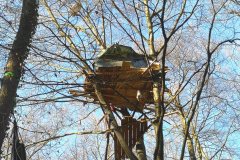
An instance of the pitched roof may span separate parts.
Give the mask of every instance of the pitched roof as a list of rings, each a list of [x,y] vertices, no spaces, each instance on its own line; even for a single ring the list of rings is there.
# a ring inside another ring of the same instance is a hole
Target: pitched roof
[[[96,57],[96,59],[101,58],[111,57],[112,58],[117,57],[115,58],[119,57],[126,58],[126,57],[136,59],[140,59],[144,58],[144,55],[141,55],[135,52],[132,48],[128,46],[120,45],[117,43],[116,43],[112,45],[108,48],[99,53]]]
[[[104,50],[97,55],[94,61],[94,67],[95,71],[98,70],[99,67],[107,67],[122,66],[122,63],[123,61],[127,61],[131,62],[131,67],[140,68],[145,68],[147,65],[144,54],[143,56],[137,53],[130,47],[122,45],[120,45],[116,43],[117,44],[114,44],[105,50]]]

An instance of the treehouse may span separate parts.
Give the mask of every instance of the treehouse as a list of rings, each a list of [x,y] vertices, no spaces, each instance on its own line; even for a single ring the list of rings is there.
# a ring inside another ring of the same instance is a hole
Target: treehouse
[[[139,111],[145,109],[145,104],[154,104],[153,98],[153,94],[152,90],[153,82],[150,74],[156,74],[160,72],[161,68],[159,64],[152,62],[148,65],[145,56],[136,53],[131,47],[115,44],[104,50],[97,55],[93,63],[93,72],[85,72],[86,77],[84,91],[80,91],[70,90],[70,93],[74,95],[79,95],[93,99],[97,102],[98,100],[97,96],[94,91],[92,84],[95,83],[100,83],[100,88],[106,102],[118,108],[126,107],[131,110]],[[135,109],[137,105],[138,109]],[[167,71],[167,67],[165,70]]]
[[[151,109],[146,107],[148,103],[149,104],[154,104],[153,95],[153,83],[152,76],[155,75],[159,77],[161,72],[161,68],[159,64],[155,62],[150,62],[148,63],[144,55],[137,54],[131,47],[121,45],[115,44],[98,54],[93,62],[93,72],[89,72],[83,71],[86,77],[85,80],[85,84],[82,91],[70,90],[70,93],[76,96],[81,96],[93,99],[98,104],[98,98],[94,91],[93,84],[96,83],[99,83],[101,92],[106,102],[110,104],[111,107],[116,107],[122,109],[127,108],[133,111],[139,112],[145,109]],[[127,144],[131,149],[135,146],[136,142],[142,138],[144,134],[148,129],[151,125],[147,126],[147,121],[143,119],[139,121],[129,115],[127,116],[122,113],[124,117],[123,120],[120,116],[121,122],[121,127],[120,129]],[[115,134],[114,133],[114,138],[115,160],[123,159],[128,158],[120,144]],[[165,72],[169,69],[166,67]]]

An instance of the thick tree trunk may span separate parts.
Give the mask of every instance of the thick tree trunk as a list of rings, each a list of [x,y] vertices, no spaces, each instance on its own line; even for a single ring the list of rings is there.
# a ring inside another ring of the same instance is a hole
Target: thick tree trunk
[[[8,124],[10,113],[13,109],[13,101],[15,96],[16,98],[16,93],[19,82],[19,80],[22,74],[23,68],[23,63],[26,58],[27,58],[29,49],[28,48],[29,45],[32,37],[35,32],[36,24],[37,26],[38,8],[38,0],[23,0],[23,3],[19,29],[15,39],[13,43],[13,46],[9,54],[7,65],[5,69],[5,75],[2,80],[1,84],[0,99],[0,142],[1,148],[5,137],[6,131]],[[1,155],[2,151],[0,151]]]

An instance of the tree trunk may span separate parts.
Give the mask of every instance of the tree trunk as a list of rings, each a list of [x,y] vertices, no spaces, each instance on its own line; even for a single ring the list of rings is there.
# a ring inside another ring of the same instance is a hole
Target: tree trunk
[[[136,149],[138,160],[147,160],[146,156],[146,152],[144,142],[142,137],[139,141],[137,141],[136,145]]]
[[[155,111],[156,121],[153,126],[154,126],[156,141],[156,146],[154,154],[154,160],[163,160],[164,158],[164,148],[163,131],[162,129],[163,123],[164,109],[161,103],[161,96],[160,94],[161,88],[159,76],[154,76],[153,79],[154,83],[153,84],[153,95],[155,106]]]
[[[38,8],[38,1],[36,0],[23,0],[23,3],[21,16],[19,28],[11,50],[9,54],[7,65],[5,69],[5,75],[2,80],[1,84],[0,99],[0,144],[2,148],[2,146],[5,136],[8,124],[10,113],[13,109],[13,101],[16,96],[16,93],[19,82],[19,80],[22,74],[24,60],[27,58],[29,49],[28,48],[31,41],[31,39],[35,32],[36,24],[37,26]],[[1,155],[2,151],[0,151]]]
[[[194,148],[193,142],[192,138],[188,132],[187,138],[187,142],[189,155],[191,160],[196,160],[196,158]],[[185,116],[184,118],[181,114],[180,116],[183,127],[183,135],[185,132],[186,127],[186,123]]]
[[[190,157],[191,160],[196,160],[196,158],[193,144],[191,136],[188,134],[187,140],[188,148],[189,153]]]

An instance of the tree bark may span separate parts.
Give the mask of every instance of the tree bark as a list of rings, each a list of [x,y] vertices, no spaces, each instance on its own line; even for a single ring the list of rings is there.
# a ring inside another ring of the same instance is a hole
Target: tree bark
[[[191,138],[190,133],[188,133],[187,138],[187,144],[189,155],[191,160],[196,160],[196,158],[194,148],[192,137]],[[183,134],[185,134],[186,125],[186,121],[184,116],[180,115],[181,120],[183,128]]]
[[[23,3],[21,17],[18,31],[11,50],[9,54],[7,65],[5,68],[5,75],[2,80],[1,84],[0,99],[0,143],[1,149],[5,137],[8,124],[10,113],[13,109],[13,103],[15,96],[16,98],[16,93],[19,82],[20,79],[23,72],[23,64],[25,59],[27,58],[29,49],[28,50],[29,45],[31,42],[32,36],[34,35],[37,23],[38,11],[38,1],[36,0],[23,0]],[[0,151],[1,155],[2,151]]]
[[[136,142],[136,149],[138,160],[147,160],[146,153],[146,151],[143,139],[142,137],[140,140]]]
[[[150,51],[149,55],[152,57],[157,56],[155,55],[154,42],[154,34],[152,22],[152,17],[150,15],[148,3],[148,0],[144,0],[143,4],[144,3],[145,12],[147,23],[149,38],[149,40],[147,41],[149,49],[149,53]]]
[[[196,160],[196,158],[194,148],[192,139],[190,135],[189,136],[189,132],[187,138],[188,149],[190,157],[191,160]]]
[[[156,141],[156,146],[154,154],[154,160],[163,160],[164,158],[164,147],[163,132],[162,127],[163,125],[164,109],[161,103],[162,99],[161,98],[160,92],[162,88],[161,88],[159,76],[154,76],[153,79],[153,95],[155,106],[155,111],[156,121],[153,126],[154,126]]]

